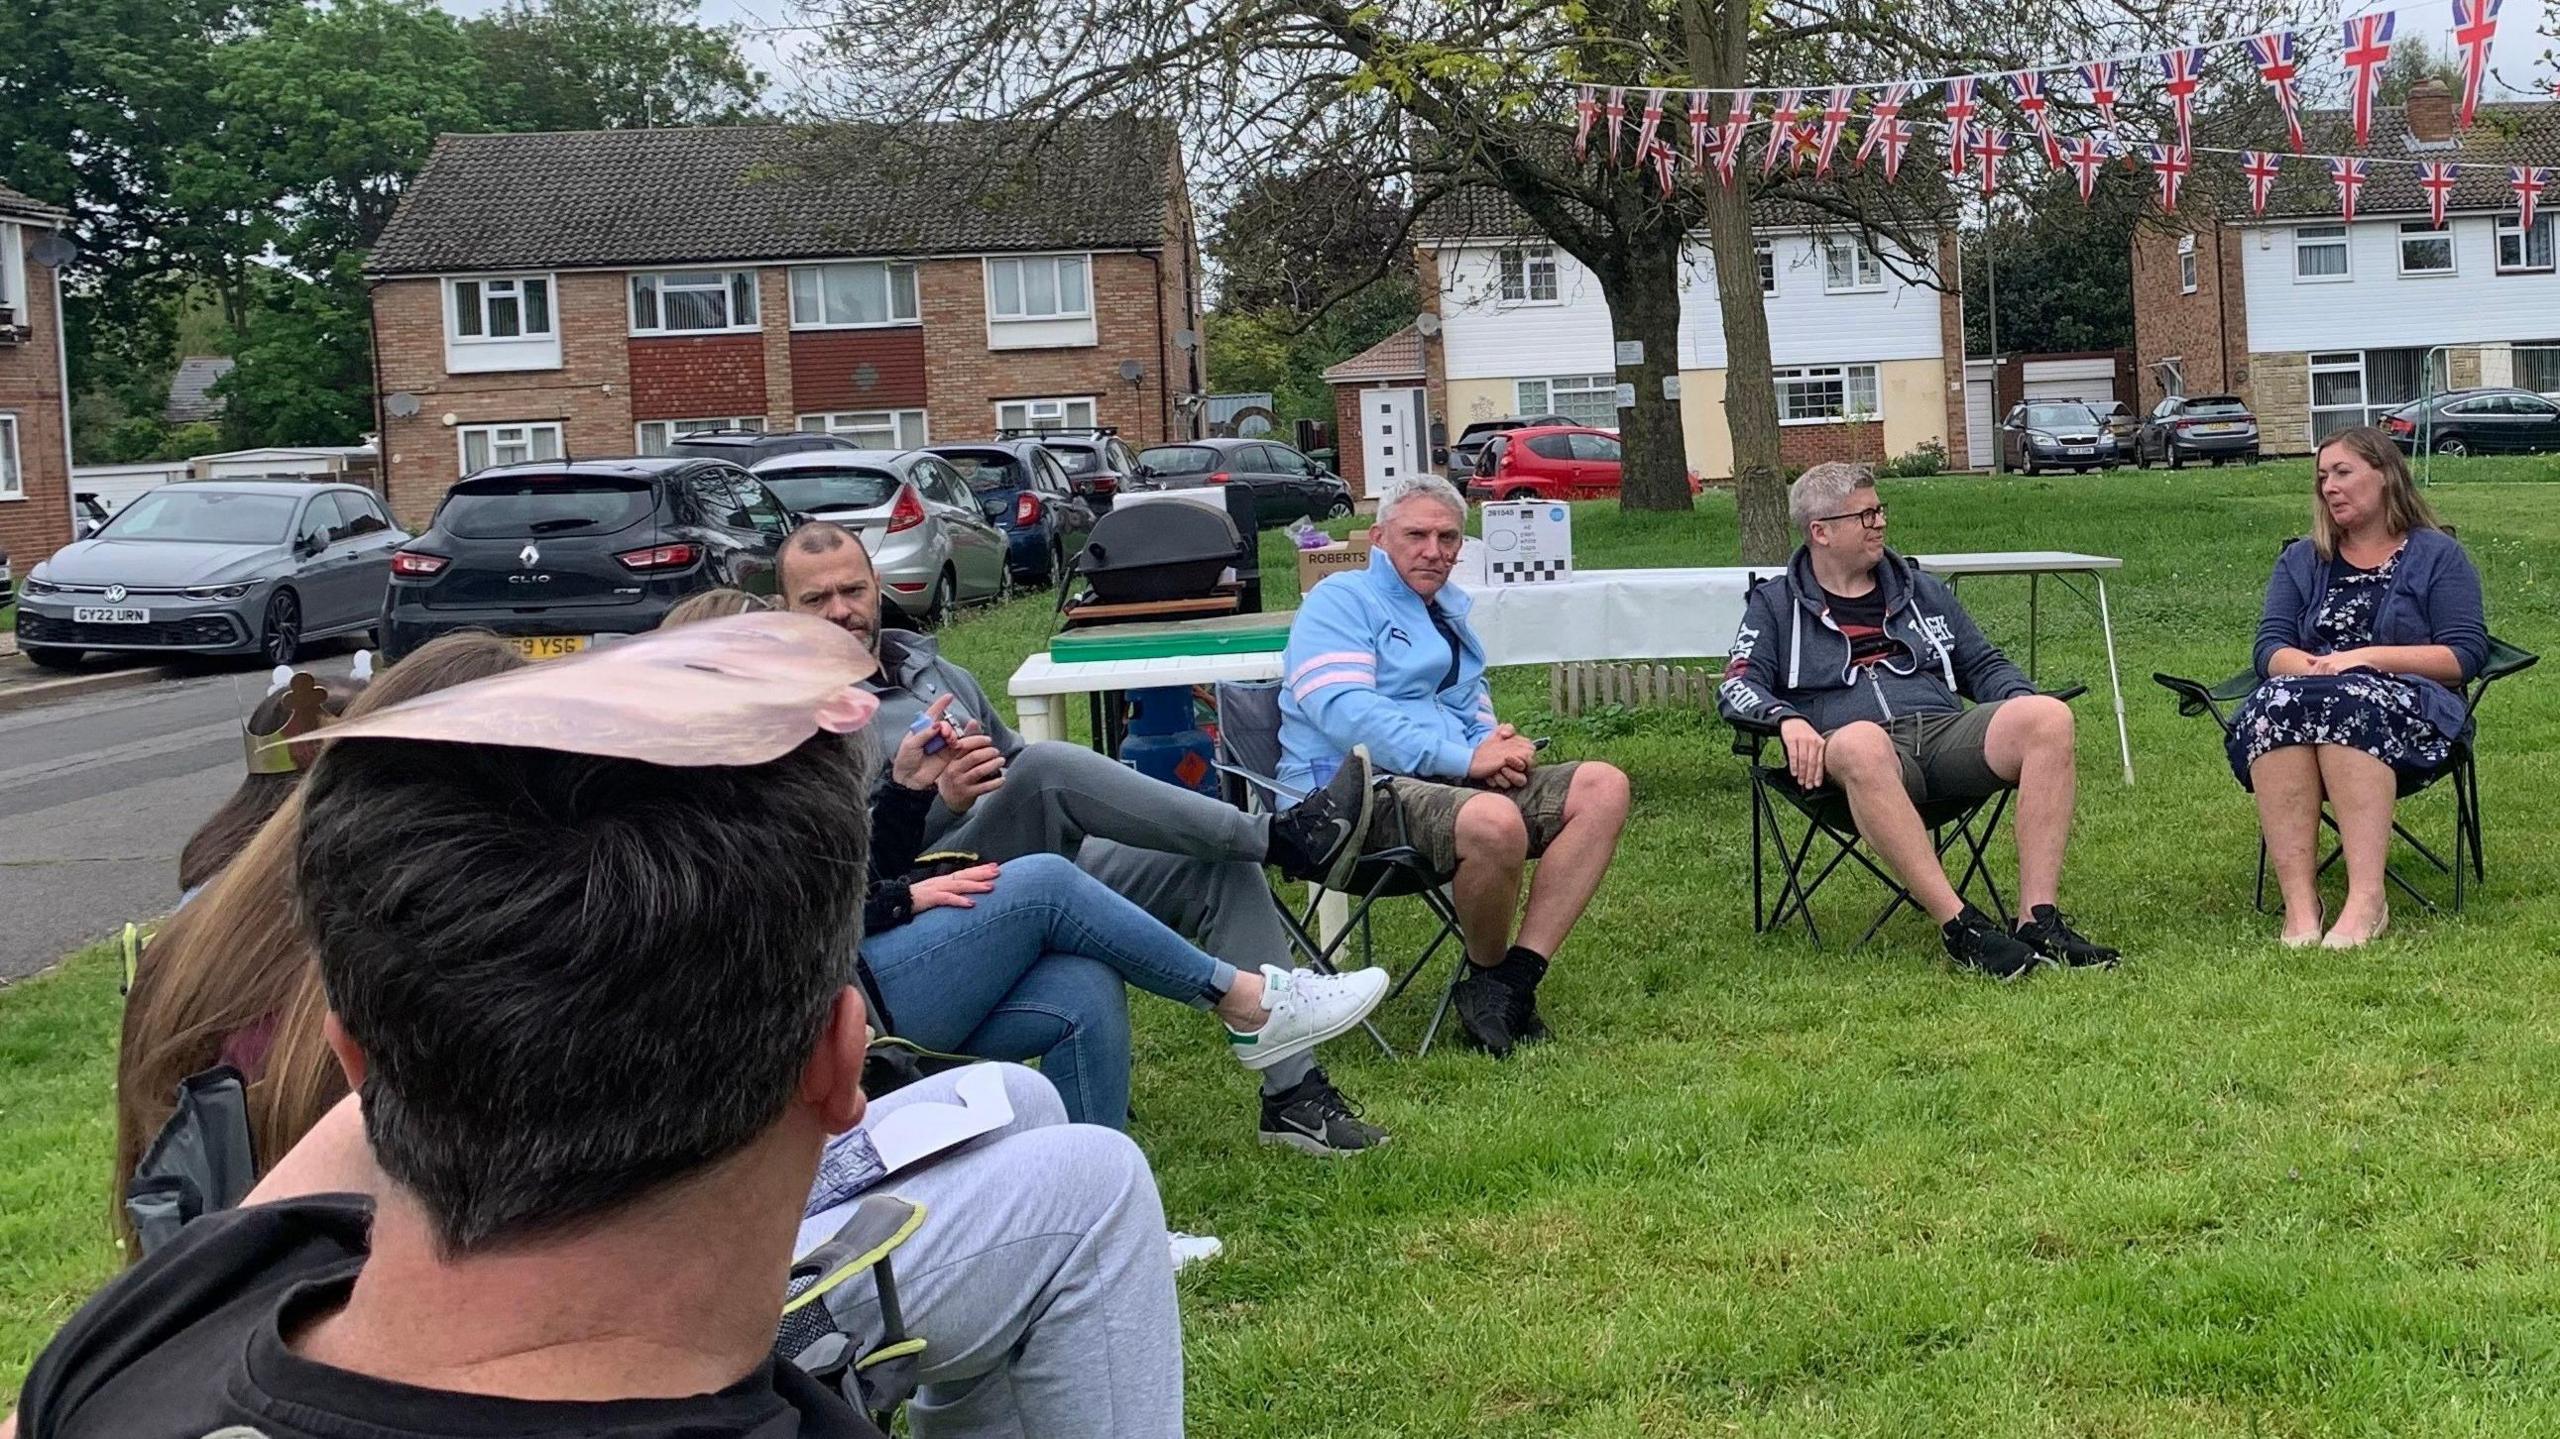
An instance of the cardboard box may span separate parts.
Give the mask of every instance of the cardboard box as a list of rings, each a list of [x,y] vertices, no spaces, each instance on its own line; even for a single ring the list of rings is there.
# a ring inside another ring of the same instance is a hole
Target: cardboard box
[[[1329,575],[1364,568],[1369,564],[1371,545],[1370,530],[1353,531],[1348,542],[1321,549],[1297,551],[1299,585],[1301,596]]]
[[[1558,501],[1487,503],[1481,507],[1483,540],[1486,554],[1486,582],[1493,586],[1562,582],[1572,579],[1571,508]]]

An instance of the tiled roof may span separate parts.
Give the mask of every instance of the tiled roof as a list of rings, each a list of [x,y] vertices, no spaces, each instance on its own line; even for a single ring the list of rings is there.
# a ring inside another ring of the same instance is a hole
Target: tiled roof
[[[224,398],[210,393],[213,386],[234,369],[235,361],[227,357],[190,356],[182,359],[171,380],[163,418],[172,425],[219,419],[225,411]]]
[[[70,218],[67,211],[42,202],[0,183],[0,216],[6,216],[53,221],[66,221]]]
[[[1425,374],[1423,338],[1409,325],[1359,353],[1325,370],[1321,376],[1327,384],[1359,383],[1420,378]]]
[[[1170,125],[1131,116],[1079,122],[948,121],[900,125],[768,126],[441,136],[368,260],[369,273],[390,275],[497,269],[1162,246],[1176,141]]]
[[[2452,161],[2459,166],[2449,207],[2456,211],[2510,211],[2515,208],[2507,170],[2513,165],[2560,166],[2560,102],[2482,103],[2470,131],[2456,130],[2451,146],[2415,146],[2411,139],[2403,108],[2375,106],[2368,143],[2360,149],[2354,145],[2350,118],[2344,110],[2304,111],[2305,147],[2313,155],[2359,155],[2387,163],[2373,163],[2358,198],[2357,215],[2426,213],[2430,207],[2416,167],[2404,161]],[[2337,192],[2325,161],[2288,154],[2267,206],[2267,217],[2336,216],[2340,210]],[[2233,156],[2203,156],[2202,170],[2227,215],[2248,218],[2246,191]]]

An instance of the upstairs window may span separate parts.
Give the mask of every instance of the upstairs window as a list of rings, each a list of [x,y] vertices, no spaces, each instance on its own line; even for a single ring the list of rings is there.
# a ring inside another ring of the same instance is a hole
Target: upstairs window
[[[1861,238],[1845,237],[1828,240],[1824,243],[1826,293],[1845,293],[1881,290],[1884,286],[1883,268],[1879,259]]]
[[[638,335],[675,334],[755,329],[758,325],[757,278],[753,270],[638,273],[631,275],[631,333]]]
[[[2342,224],[2301,225],[2294,230],[2295,272],[2297,282],[2346,280],[2350,274],[2347,227]]]
[[[453,335],[459,340],[500,342],[551,338],[555,334],[548,277],[478,277],[451,281]]]
[[[792,268],[791,274],[792,324],[797,328],[867,327],[917,323],[919,316],[916,266],[886,262],[853,262]]]
[[[1552,247],[1538,246],[1502,250],[1498,258],[1499,281],[1502,299],[1507,302],[1528,303],[1553,303],[1559,299],[1558,266]]]
[[[992,318],[998,321],[1026,321],[1085,318],[1091,316],[1087,258],[1081,254],[992,259],[987,262]]]
[[[2517,273],[2552,272],[2555,268],[2553,218],[2547,214],[2537,214],[2530,231],[2521,226],[2520,216],[2502,216],[2497,225],[2497,269],[2499,273]]]
[[[2402,222],[2399,227],[2399,271],[2404,276],[2452,275],[2456,269],[2452,231],[2449,225],[2441,227],[2425,222]]]

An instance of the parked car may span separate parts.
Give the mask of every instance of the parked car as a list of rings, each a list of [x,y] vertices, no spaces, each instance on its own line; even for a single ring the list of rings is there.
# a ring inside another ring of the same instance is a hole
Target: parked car
[[[2261,437],[2256,419],[2239,397],[2224,395],[2201,396],[2171,396],[2162,400],[2143,424],[2133,462],[2144,467],[2156,459],[2177,470],[2190,460],[2209,460],[2218,465],[2233,460],[2257,461]]]
[[[2067,468],[2082,473],[2101,468],[2113,468],[2118,461],[2117,444],[2088,405],[2075,401],[2040,401],[2014,406],[2003,423],[2001,441],[2006,467],[2031,476],[2043,469]]]
[[[929,626],[941,624],[958,604],[1002,598],[1010,588],[1007,532],[990,523],[967,483],[947,460],[929,451],[848,450],[783,456],[760,464],[754,472],[793,512],[843,525],[861,536],[886,596]]]
[[[57,668],[75,666],[86,651],[259,655],[271,664],[290,664],[310,641],[373,630],[379,623],[393,554],[410,536],[393,526],[377,497],[361,487],[296,480],[176,482],[132,500],[93,537],[75,542],[32,568],[19,599],[14,626],[21,650],[33,663]]]
[[[1589,426],[1528,426],[1492,436],[1479,453],[1476,469],[1465,489],[1470,498],[1499,501],[1548,499],[1571,500],[1615,498],[1620,494],[1622,474],[1622,443],[1616,433]],[[1687,476],[1693,496],[1703,488],[1694,470]]]
[[[1138,461],[1136,452],[1110,426],[1091,429],[1066,429],[1007,430],[1000,432],[1001,439],[1032,438],[1055,455],[1067,471],[1076,493],[1086,499],[1097,513],[1107,512],[1114,498],[1135,477]]]
[[[1318,520],[1344,517],[1353,513],[1353,502],[1345,481],[1285,443],[1264,438],[1208,438],[1148,448],[1139,454],[1139,489],[1173,489],[1232,484],[1247,486],[1254,493],[1257,524],[1265,528],[1286,524],[1302,517]]]
[[[852,440],[827,433],[807,431],[761,431],[738,429],[694,431],[674,437],[667,450],[670,455],[723,460],[749,470],[759,462],[784,455],[824,451],[851,451],[861,448]]]
[[[1059,457],[1039,440],[1017,439],[927,447],[950,464],[973,494],[985,519],[1006,533],[1008,541],[1007,562],[1016,582],[1046,586],[1054,582],[1084,545],[1095,522],[1094,505],[1076,492]]]
[[[788,510],[741,468],[717,460],[660,456],[575,461],[542,460],[482,469],[450,488],[425,531],[392,556],[390,594],[380,601],[385,655],[395,660],[440,634],[469,627],[491,631],[538,659],[574,653],[599,642],[652,630],[672,605],[697,592],[726,586],[771,595],[779,546],[792,526]]]
[[[2438,454],[2518,453],[2560,451],[2560,403],[2531,391],[2508,388],[2480,388],[2447,392],[2428,401],[2409,404],[2385,417],[2383,428],[2403,450],[2415,454],[2422,444]]]
[[[2142,427],[2142,419],[2124,401],[2111,401],[2104,404],[2095,404],[2091,406],[2099,421],[2116,443],[2120,457],[2132,455]]]
[[[1463,487],[1475,473],[1482,450],[1497,435],[1523,428],[1579,424],[1569,417],[1553,414],[1532,416],[1514,415],[1472,422],[1465,426],[1457,439],[1435,453],[1435,461],[1441,464],[1448,480]]]
[[[76,538],[81,539],[93,538],[111,516],[95,493],[80,492],[74,495],[73,514]],[[0,576],[0,581],[4,581],[6,576]]]

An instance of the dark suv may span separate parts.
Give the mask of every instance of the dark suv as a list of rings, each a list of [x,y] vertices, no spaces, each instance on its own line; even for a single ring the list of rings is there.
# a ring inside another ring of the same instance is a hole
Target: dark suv
[[[1075,493],[1087,500],[1097,514],[1107,512],[1117,494],[1131,485],[1136,473],[1137,455],[1111,426],[1088,429],[1065,429],[1007,430],[1000,432],[1000,439],[1034,439],[1056,456],[1067,471]]]
[[[773,594],[776,556],[794,518],[757,480],[731,463],[680,456],[580,461],[537,461],[482,470],[455,485],[441,502],[428,529],[394,555],[381,632],[386,658],[395,660],[437,635],[464,628],[488,629],[538,659],[573,653],[601,640],[650,631],[676,601],[703,590],[726,586]]]
[[[667,451],[672,456],[720,459],[745,469],[776,456],[820,450],[849,450],[863,448],[850,439],[826,433],[802,431],[760,431],[737,429],[695,431],[674,437]]]

